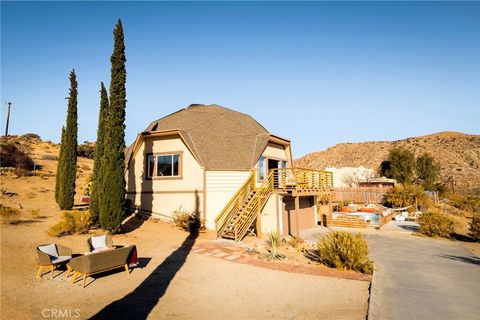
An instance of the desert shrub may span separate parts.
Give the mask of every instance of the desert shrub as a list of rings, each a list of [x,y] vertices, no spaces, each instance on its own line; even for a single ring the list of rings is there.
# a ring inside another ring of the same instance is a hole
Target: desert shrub
[[[449,204],[454,207],[461,210],[471,212],[480,212],[480,198],[473,196],[466,195],[462,194],[450,194],[447,196],[448,202]]]
[[[84,143],[77,146],[77,153],[78,157],[88,158],[89,159],[93,159],[94,157],[95,143],[86,141],[84,141]]]
[[[420,233],[430,237],[439,237],[450,238],[454,232],[454,224],[453,220],[446,215],[442,213],[438,212],[425,212],[419,217],[418,222],[420,226],[419,231]]]
[[[417,204],[420,206],[426,206],[429,202],[429,197],[424,191],[422,187],[417,185],[399,185],[395,187],[390,189],[386,193],[384,203],[387,206],[395,208],[399,208]],[[416,208],[411,207],[411,210],[415,210]]]
[[[479,241],[480,239],[480,213],[478,212],[476,213],[474,213],[474,214],[471,221],[469,225],[469,234],[475,241]]]
[[[190,232],[197,232],[200,227],[200,222],[198,218],[194,212],[185,211],[181,205],[176,211],[175,209],[173,217],[173,221],[172,221],[175,226],[185,231]]]
[[[22,138],[33,139],[40,139],[40,136],[38,134],[32,133],[27,133],[21,136]]]
[[[40,210],[38,209],[34,209],[29,211],[29,215],[34,219],[39,219],[41,217],[40,212]]]
[[[319,262],[331,267],[342,269],[347,269],[369,274],[373,274],[373,263],[368,256],[369,252],[367,242],[362,237],[360,233],[355,236],[346,232],[331,232],[317,242],[317,255]]]
[[[62,214],[61,220],[57,223],[53,225],[47,230],[47,234],[54,237],[60,237],[73,234],[78,233],[82,234],[87,233],[90,228],[91,224],[91,219],[89,211],[64,211]]]
[[[266,242],[267,246],[266,250],[268,250],[266,254],[261,255],[262,258],[269,260],[281,260],[285,259],[285,255],[281,254],[278,250],[282,245],[283,244],[283,240],[281,235],[278,231],[276,232],[271,232],[270,231],[268,240]]]
[[[44,160],[52,160],[56,161],[58,160],[58,156],[53,154],[45,154],[43,155],[42,155],[41,159]]]
[[[16,144],[8,142],[9,143],[0,143],[0,167],[13,167],[19,169],[30,170],[34,170],[34,163],[32,159],[28,155],[28,154],[22,151],[18,148]]]
[[[20,212],[20,210],[15,208],[7,207],[9,206],[4,206],[0,204],[0,216],[3,221],[8,223],[15,219],[19,216]]]

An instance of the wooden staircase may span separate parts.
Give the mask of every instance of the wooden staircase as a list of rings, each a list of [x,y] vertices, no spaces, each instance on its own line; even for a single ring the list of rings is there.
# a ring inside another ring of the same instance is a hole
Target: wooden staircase
[[[259,218],[262,210],[273,191],[273,171],[269,173],[268,179],[259,187],[255,187],[255,173],[253,170],[248,179],[237,192],[215,220],[218,237],[229,238],[239,242],[244,237],[257,218]]]
[[[261,213],[269,198],[273,192],[289,193],[295,196],[304,195],[318,194],[322,192],[330,192],[333,188],[333,176],[331,172],[305,169],[291,168],[270,169],[267,180],[259,187],[256,187],[256,174],[253,170],[245,182],[234,195],[215,220],[217,235],[219,237],[227,238],[239,241],[243,239],[256,220],[260,218]]]

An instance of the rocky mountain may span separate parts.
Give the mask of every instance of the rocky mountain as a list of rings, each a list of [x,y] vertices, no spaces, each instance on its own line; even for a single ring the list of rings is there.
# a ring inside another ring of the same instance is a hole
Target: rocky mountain
[[[456,190],[468,192],[480,193],[480,135],[474,135],[455,132],[440,132],[434,134],[395,141],[376,141],[356,143],[341,143],[322,151],[310,153],[294,161],[296,166],[320,169],[331,167],[357,167],[362,166],[378,170],[381,162],[386,159],[390,150],[397,147],[403,147],[411,151],[417,156],[428,152],[441,166],[441,180],[451,187],[453,179]]]

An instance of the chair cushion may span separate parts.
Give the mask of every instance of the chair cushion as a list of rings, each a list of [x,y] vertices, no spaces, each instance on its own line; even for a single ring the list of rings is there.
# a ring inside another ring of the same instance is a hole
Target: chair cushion
[[[101,235],[103,236],[97,236],[91,237],[91,241],[93,249],[98,249],[107,247],[106,240],[106,235]]]
[[[38,249],[43,252],[53,257],[57,258],[58,256],[58,252],[55,244],[48,244],[50,245],[39,246]]]
[[[90,253],[96,253],[105,251],[114,250],[115,250],[115,248],[105,247],[101,248],[98,248],[91,251]]]
[[[59,257],[53,260],[52,259],[52,264],[58,264],[60,263],[69,261],[72,257],[70,256],[59,256]]]

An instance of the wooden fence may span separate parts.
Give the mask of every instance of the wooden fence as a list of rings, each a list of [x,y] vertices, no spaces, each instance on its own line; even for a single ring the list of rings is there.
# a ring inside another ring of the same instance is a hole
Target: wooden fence
[[[355,188],[351,187],[338,187],[334,189],[334,193],[332,201],[334,202],[347,201],[351,201],[355,203],[374,203],[378,204],[382,203],[386,192],[391,188],[389,187],[359,187]]]
[[[334,189],[334,194],[331,202],[349,201],[360,204],[374,203],[375,204],[380,204],[383,202],[386,192],[392,187],[359,187],[355,188],[351,187],[338,187]],[[433,192],[425,192],[431,199],[434,203],[438,203],[439,197],[437,190]]]

